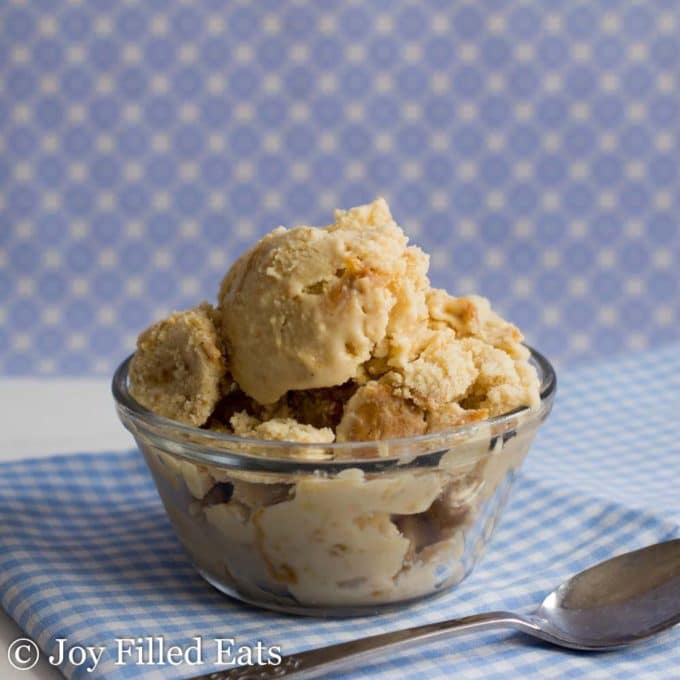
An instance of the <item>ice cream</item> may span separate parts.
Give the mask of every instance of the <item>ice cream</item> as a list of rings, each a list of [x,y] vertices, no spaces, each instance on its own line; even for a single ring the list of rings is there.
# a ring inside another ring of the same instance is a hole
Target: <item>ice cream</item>
[[[368,205],[337,212],[330,227],[275,228],[234,263],[223,279],[215,308],[206,303],[185,312],[176,312],[143,332],[129,370],[130,393],[140,404],[164,417],[224,435],[223,448],[238,455],[247,444],[271,442],[269,456],[320,465],[309,473],[265,472],[211,457],[204,465],[135,431],[180,538],[205,576],[224,590],[252,602],[296,610],[396,602],[434,592],[459,581],[469,567],[464,558],[467,544],[475,541],[486,502],[502,503],[505,480],[523,459],[540,418],[532,416],[540,405],[538,378],[519,330],[493,311],[488,300],[477,296],[457,297],[429,286],[427,255],[410,243],[382,198]],[[396,440],[442,432],[433,446],[437,456],[421,466],[400,468],[365,475],[359,459],[393,455]],[[329,475],[320,463],[349,458],[353,467]],[[520,414],[498,426],[488,418],[518,410]],[[455,428],[475,425],[462,439]]]
[[[335,223],[327,228],[302,227],[274,230],[237,261],[226,276],[220,289],[218,313],[235,380],[247,394],[263,404],[274,403],[288,391],[339,385],[358,376],[362,365],[372,357],[378,344],[386,339],[393,309],[399,300],[407,298],[412,272],[411,260],[426,257],[415,248],[407,246],[407,238],[393,220],[383,199],[370,205],[336,213]]]
[[[182,422],[251,438],[308,442],[317,435],[319,443],[412,436],[502,413],[538,403],[538,383],[519,330],[494,312],[486,299],[477,296],[455,297],[430,286],[427,276],[428,256],[409,242],[382,198],[370,204],[336,212],[334,223],[326,227],[280,227],[265,236],[231,266],[221,284],[216,309],[206,303],[188,312],[177,312],[142,333],[130,372],[133,395],[151,410]]]

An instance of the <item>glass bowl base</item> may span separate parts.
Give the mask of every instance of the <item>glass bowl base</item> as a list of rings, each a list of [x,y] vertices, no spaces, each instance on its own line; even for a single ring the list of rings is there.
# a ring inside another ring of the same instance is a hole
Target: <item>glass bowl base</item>
[[[257,600],[249,597],[217,580],[201,568],[195,567],[204,580],[221,593],[243,604],[279,613],[314,618],[353,618],[379,615],[402,610],[412,605],[436,599],[448,593],[461,582],[453,583],[427,594],[395,602],[380,603],[372,605],[324,606],[306,606],[298,604],[286,604],[269,601]]]

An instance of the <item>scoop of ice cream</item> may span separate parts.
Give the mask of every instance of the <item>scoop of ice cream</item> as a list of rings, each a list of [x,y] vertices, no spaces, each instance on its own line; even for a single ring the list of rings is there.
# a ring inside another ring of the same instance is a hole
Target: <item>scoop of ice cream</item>
[[[131,395],[142,405],[158,414],[182,423],[199,426],[205,423],[215,407],[220,397],[220,387],[226,373],[226,366],[220,348],[219,338],[212,319],[214,309],[206,303],[193,309],[174,313],[145,330],[138,338],[137,350],[130,365],[129,374]]]
[[[235,263],[222,282],[218,307],[223,338],[226,344],[234,377],[244,392],[263,404],[275,402],[288,391],[340,385],[357,376],[363,363],[371,357],[375,349],[389,335],[391,311],[398,305],[399,317],[413,316],[409,303],[409,289],[420,290],[424,306],[423,263],[427,259],[417,249],[407,246],[408,239],[394,221],[384,200],[379,199],[373,203],[346,211],[337,211],[334,224],[325,228],[302,227],[274,230]]]

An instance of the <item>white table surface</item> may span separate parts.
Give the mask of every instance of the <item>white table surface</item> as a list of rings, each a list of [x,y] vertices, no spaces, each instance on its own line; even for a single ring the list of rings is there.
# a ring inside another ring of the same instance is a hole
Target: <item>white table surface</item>
[[[0,379],[0,462],[16,459],[89,451],[103,451],[117,449],[128,449],[134,446],[131,436],[118,421],[110,392],[110,380],[86,380]],[[35,669],[28,671],[13,670],[7,659],[7,650],[10,642],[25,635],[0,608],[0,679],[5,680],[54,680],[64,677],[42,657]]]

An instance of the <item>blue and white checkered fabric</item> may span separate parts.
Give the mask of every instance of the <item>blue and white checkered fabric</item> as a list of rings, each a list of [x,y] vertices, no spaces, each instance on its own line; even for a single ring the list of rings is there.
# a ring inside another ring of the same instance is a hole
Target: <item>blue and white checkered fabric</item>
[[[2,606],[47,653],[53,651],[55,637],[67,637],[70,644],[106,645],[113,651],[115,637],[164,636],[167,644],[188,645],[197,634],[207,642],[214,637],[234,637],[237,644],[254,645],[258,639],[287,653],[487,609],[531,610],[562,579],[608,556],[651,543],[680,536],[680,496],[676,493],[680,471],[680,424],[673,409],[680,401],[680,346],[564,373],[554,414],[539,436],[489,550],[469,579],[447,595],[389,615],[349,620],[315,620],[283,616],[239,605],[216,592],[193,571],[173,534],[139,453],[92,454],[4,464],[0,471],[0,593]],[[680,631],[675,630],[657,639],[625,651],[598,655],[558,651],[515,634],[489,632],[422,647],[349,674],[352,678],[495,678],[671,678],[680,667]],[[180,678],[210,668],[115,666],[113,652],[103,657],[94,678]],[[67,677],[91,677],[82,668],[62,667]]]
[[[564,363],[680,340],[679,294],[680,150],[680,4],[662,0],[521,0],[371,0],[210,0],[2,0],[0,12],[0,374],[107,374],[130,349],[139,330],[170,310],[213,298],[227,265],[257,237],[281,224],[327,224],[331,211],[385,195],[410,236],[432,254],[432,281],[456,294],[482,293],[553,359]]]

